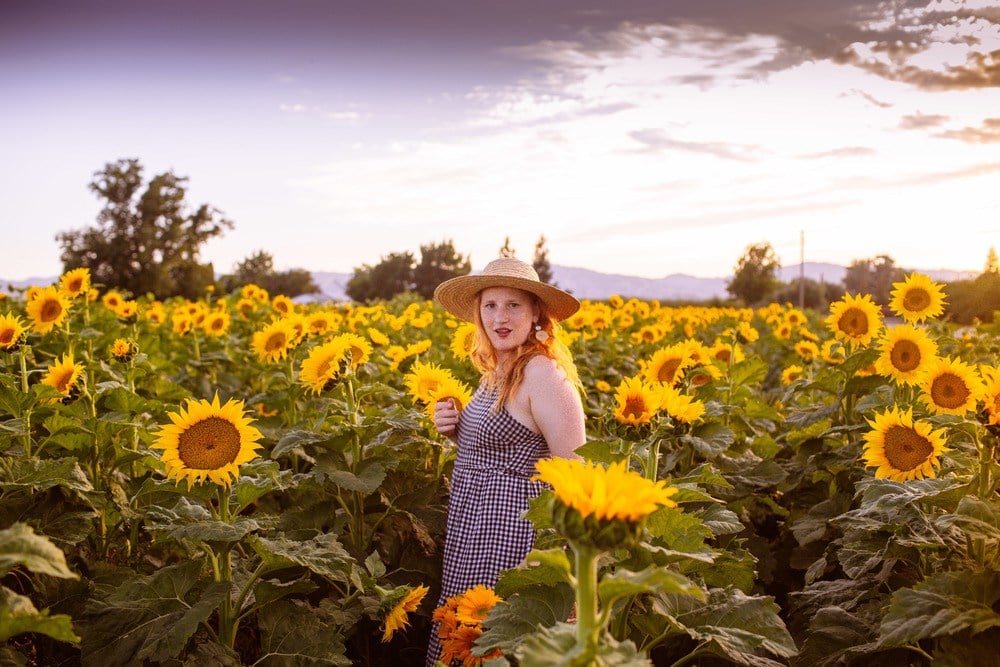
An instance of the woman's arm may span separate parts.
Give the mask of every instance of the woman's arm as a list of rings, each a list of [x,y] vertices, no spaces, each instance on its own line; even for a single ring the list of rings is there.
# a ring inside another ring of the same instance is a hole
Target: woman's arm
[[[582,458],[573,451],[586,441],[583,407],[579,393],[562,371],[552,359],[540,355],[530,359],[525,368],[523,386],[526,391],[532,417],[539,430],[546,440],[552,455],[568,458]]]

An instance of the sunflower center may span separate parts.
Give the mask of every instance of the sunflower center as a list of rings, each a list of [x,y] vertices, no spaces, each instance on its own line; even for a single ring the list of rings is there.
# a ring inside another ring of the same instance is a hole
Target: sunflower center
[[[731,350],[727,348],[716,351],[714,356],[717,360],[721,361],[726,364],[730,363],[731,355]]]
[[[884,441],[884,449],[886,458],[892,467],[900,471],[909,471],[923,464],[933,452],[933,446],[929,441],[911,428],[894,424],[885,432]]]
[[[69,282],[67,286],[67,291],[75,294],[82,290],[82,279],[74,279]]]
[[[277,332],[268,337],[263,348],[268,352],[277,352],[287,347],[287,338],[283,332]]]
[[[318,378],[326,378],[332,366],[331,359],[325,359],[317,366],[316,374]]]
[[[919,367],[921,360],[921,356],[919,346],[912,341],[906,340],[899,340],[892,348],[890,352],[890,359],[893,367],[902,372],[910,372]]]
[[[13,328],[7,328],[0,330],[0,345],[6,346],[12,343],[14,339],[14,332]]]
[[[930,389],[930,395],[935,405],[948,409],[956,409],[966,404],[971,392],[962,378],[954,374],[944,373],[933,380]]]
[[[911,311],[921,311],[927,309],[931,303],[931,299],[930,295],[925,289],[919,288],[911,288],[905,294],[903,300],[903,305],[906,310]]]
[[[670,359],[661,364],[657,374],[657,380],[663,383],[672,382],[675,376],[677,369],[681,363],[681,359]]]
[[[42,322],[48,322],[53,321],[59,317],[63,311],[62,305],[58,301],[53,299],[54,300],[46,300],[43,304],[40,312]]]
[[[624,416],[629,417],[634,417],[638,418],[642,416],[646,409],[646,403],[642,397],[637,395],[631,395],[626,398],[625,406],[622,411]]]
[[[63,371],[61,373],[55,374],[53,378],[55,383],[55,387],[62,393],[67,393],[71,387],[73,375],[74,375],[74,369],[70,368]]]
[[[240,450],[240,433],[230,421],[212,416],[191,425],[178,438],[178,454],[185,467],[194,470],[218,470],[235,461]]]
[[[869,327],[868,317],[862,309],[852,307],[844,311],[838,322],[839,329],[849,336],[856,337],[862,336],[868,333]]]

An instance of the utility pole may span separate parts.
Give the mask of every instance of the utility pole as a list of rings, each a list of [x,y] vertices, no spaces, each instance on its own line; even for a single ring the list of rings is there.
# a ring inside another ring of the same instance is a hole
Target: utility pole
[[[804,262],[804,230],[800,230],[800,271],[799,294],[799,309],[804,310],[805,291]]]

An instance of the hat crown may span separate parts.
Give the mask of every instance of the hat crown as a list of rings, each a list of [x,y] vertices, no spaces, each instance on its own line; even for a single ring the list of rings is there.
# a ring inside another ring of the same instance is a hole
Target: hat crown
[[[536,270],[529,264],[515,258],[509,257],[502,257],[493,260],[486,265],[483,270],[482,275],[501,276],[524,279],[537,282],[541,282]]]

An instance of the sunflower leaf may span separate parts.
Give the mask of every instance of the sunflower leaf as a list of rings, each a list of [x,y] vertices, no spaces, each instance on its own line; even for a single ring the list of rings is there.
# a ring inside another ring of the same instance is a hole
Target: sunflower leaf
[[[568,667],[579,664],[584,664],[583,648],[576,643],[576,625],[561,623],[552,627],[544,627],[529,635],[516,651],[519,666],[527,667]],[[606,635],[600,638],[595,656],[586,663],[620,667],[650,667],[652,664],[648,658],[640,652],[631,640],[620,642],[610,636]],[[480,645],[480,639],[475,645]]]
[[[508,598],[520,589],[533,585],[539,584],[549,586],[554,586],[564,583],[569,584],[572,569],[569,559],[565,550],[561,548],[555,548],[544,550],[533,550],[525,558],[523,563],[517,567],[501,572],[498,582],[495,587],[497,594],[504,598]]]
[[[50,615],[48,610],[38,611],[30,598],[19,594],[3,586],[0,586],[0,643],[5,643],[11,638],[24,633],[40,633],[62,642],[78,643],[81,638],[74,633],[70,616],[62,614]]]
[[[291,452],[297,448],[327,440],[329,438],[329,434],[300,430],[295,430],[285,433],[271,451],[271,458],[275,459],[283,455]]]
[[[957,526],[970,537],[981,539],[989,543],[996,543],[1000,537],[1000,508],[995,504],[987,503],[973,496],[967,496],[962,498],[955,512],[944,515],[937,519],[936,524],[943,528]]]
[[[4,457],[0,459],[0,488],[7,490],[22,488],[38,491],[44,490],[57,486],[80,492],[88,492],[94,489],[76,458],[46,459],[46,460]]]
[[[617,570],[604,576],[598,586],[599,598],[603,606],[614,604],[619,598],[646,593],[665,593],[691,596],[701,600],[705,599],[704,590],[685,576],[669,569],[653,566],[637,572],[624,569]]]
[[[328,533],[322,533],[308,540],[291,540],[282,535],[272,539],[257,537],[250,540],[251,545],[266,564],[266,570],[275,570],[297,565],[305,568],[332,581],[348,582],[350,578],[355,561],[340,543],[335,535]]]
[[[331,481],[342,489],[367,495],[371,494],[378,490],[386,476],[385,468],[379,461],[366,459],[361,462],[357,473],[342,469],[332,457],[326,456],[320,456],[315,467],[316,473],[324,475]]]
[[[566,620],[571,612],[575,599],[575,594],[572,588],[567,584],[552,586],[537,584],[519,590],[504,602],[494,606],[483,624],[487,629],[474,644],[486,652],[498,648],[505,654],[510,654],[524,636],[535,632],[540,627],[547,627]]]
[[[66,562],[64,553],[45,536],[36,534],[31,527],[23,523],[15,523],[10,527],[0,531],[0,574],[6,574],[19,564],[33,572],[61,578],[78,579],[78,575],[70,570]]]
[[[741,385],[756,384],[762,382],[767,375],[768,367],[765,361],[757,357],[751,357],[730,366],[729,371],[730,382],[734,385]]]
[[[901,646],[927,638],[936,638],[969,631],[973,634],[1000,627],[1000,614],[993,609],[1000,598],[1000,573],[994,571],[974,572],[961,571],[934,574],[912,588],[899,589],[893,594],[892,601],[879,629],[878,646]]]
[[[301,601],[280,600],[263,608],[260,613],[259,624],[261,635],[261,656],[255,664],[264,667],[271,667],[299,665],[340,665],[347,667],[352,663],[347,657],[342,635],[336,625],[322,613],[322,607],[316,609]]]

